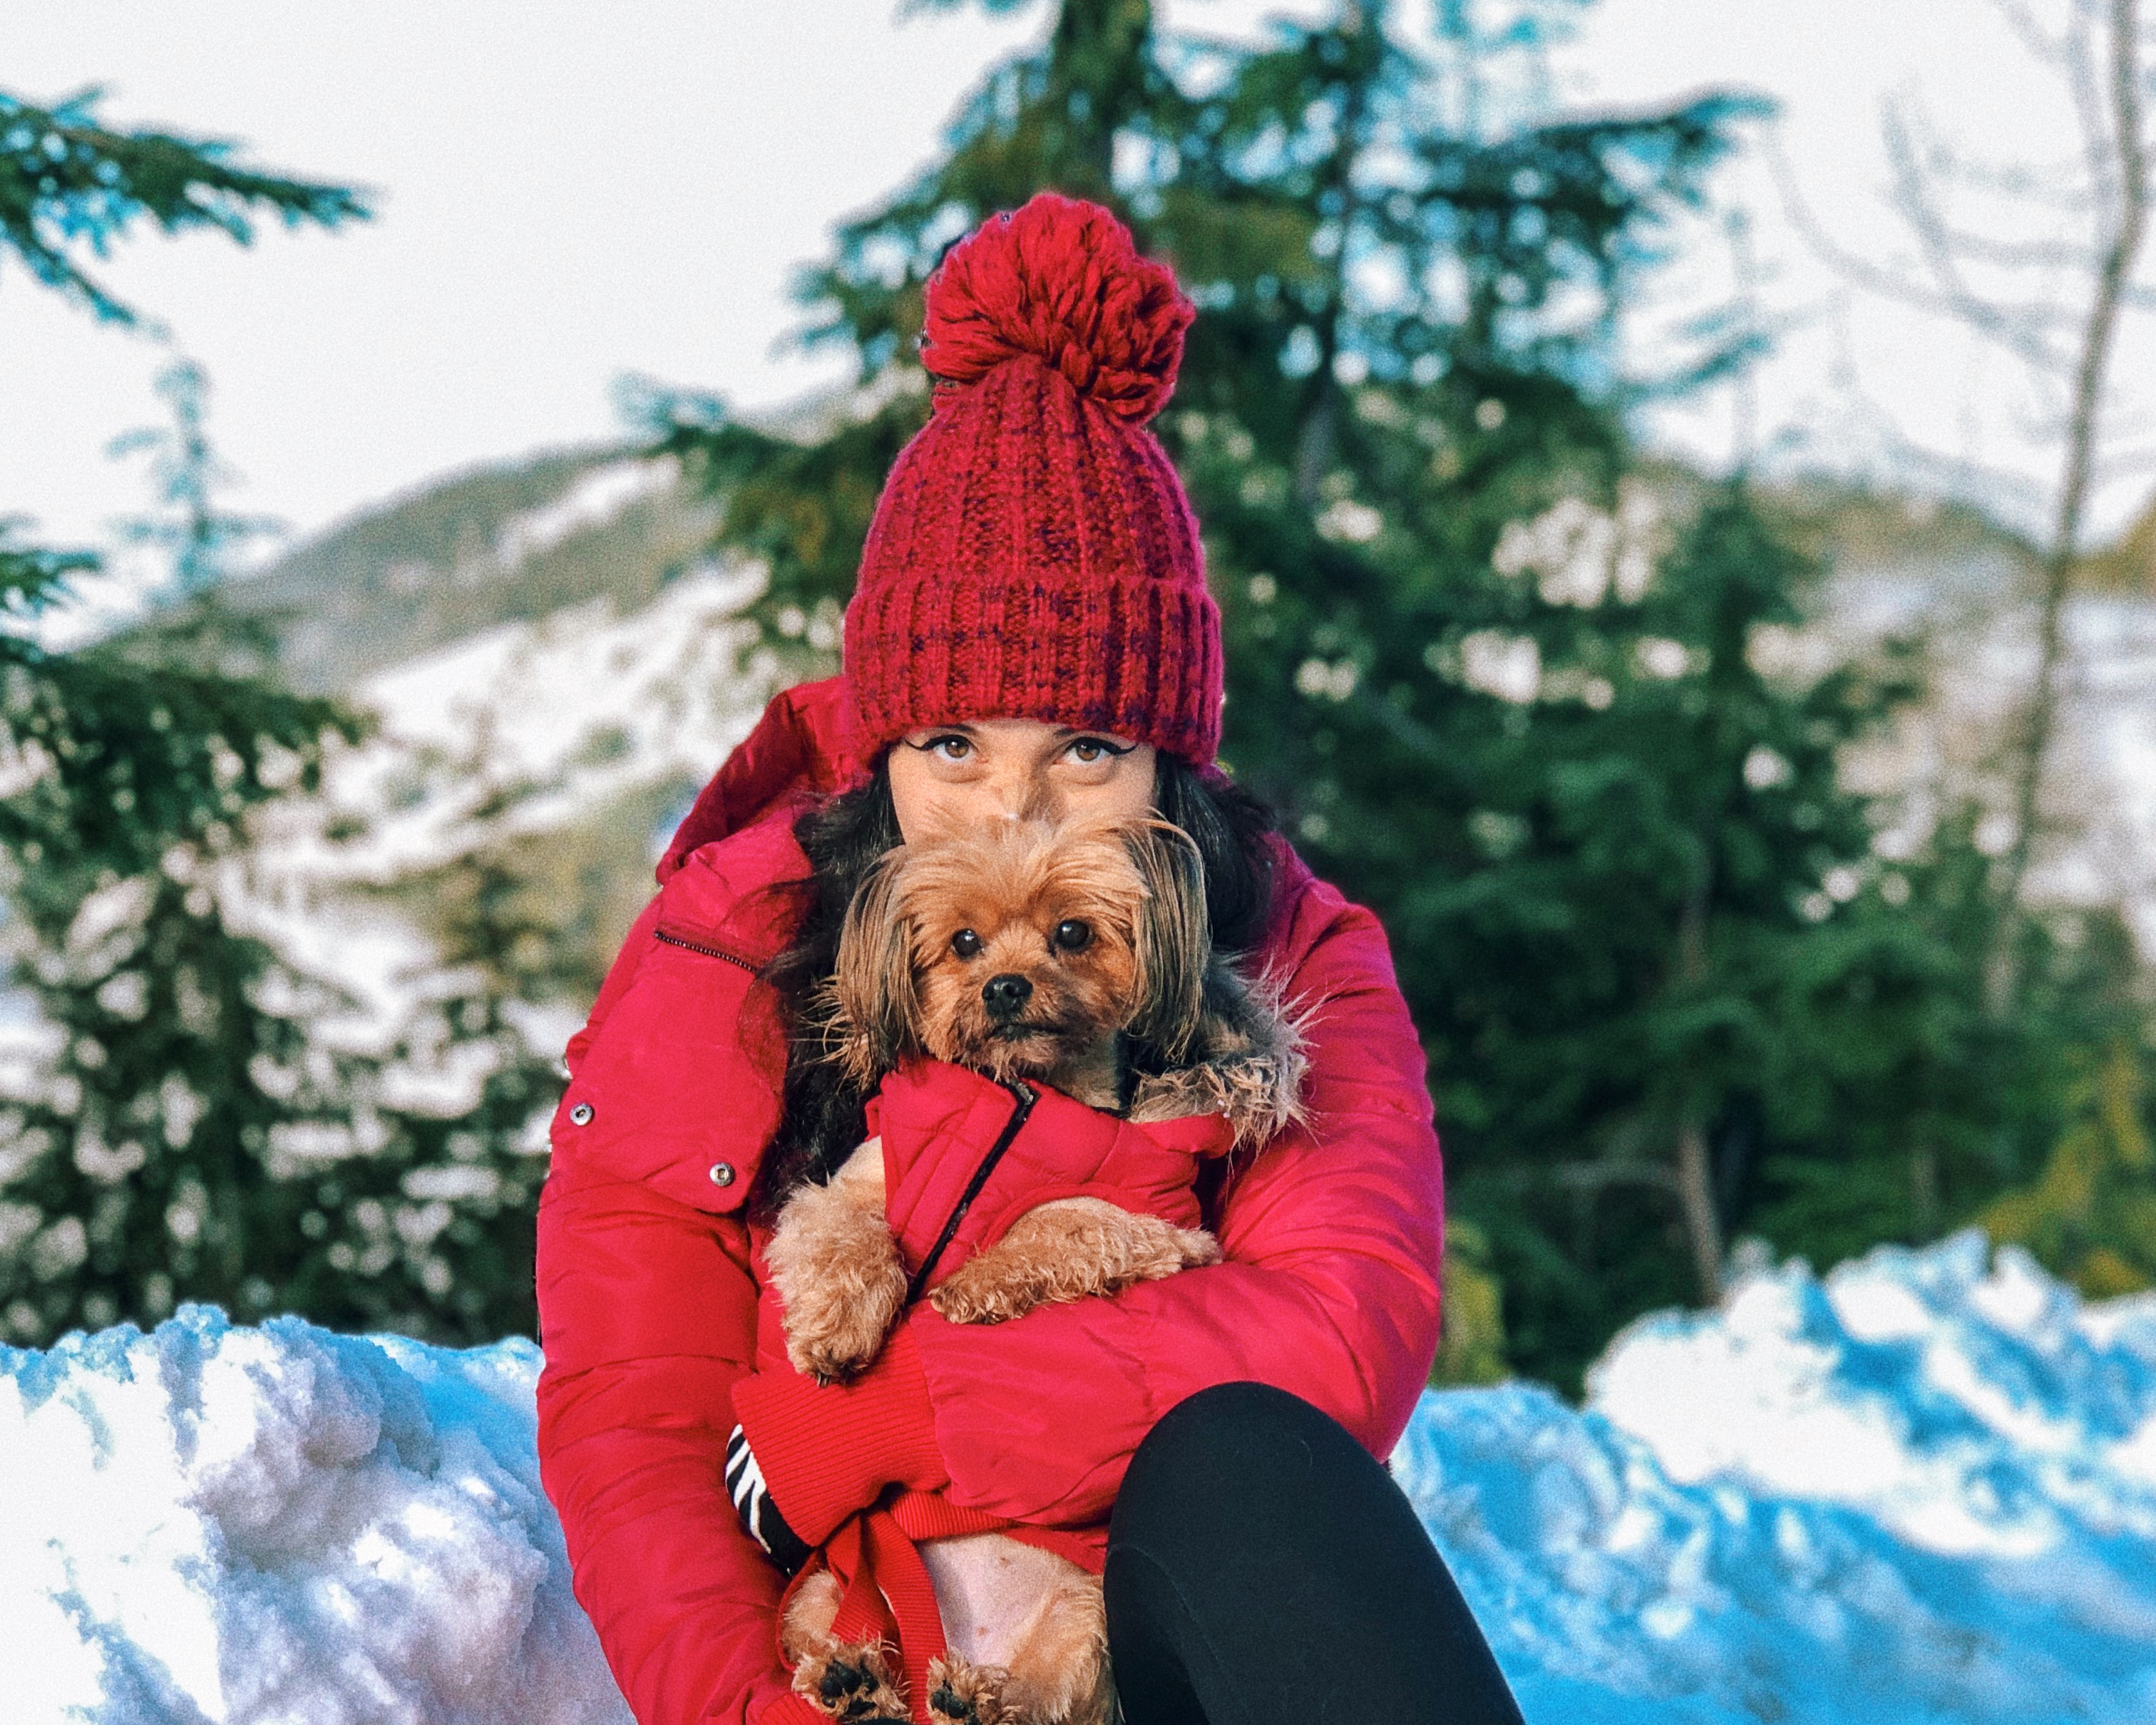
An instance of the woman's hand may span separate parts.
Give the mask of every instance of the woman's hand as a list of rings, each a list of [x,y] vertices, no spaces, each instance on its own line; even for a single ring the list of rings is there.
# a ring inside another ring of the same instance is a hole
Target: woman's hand
[[[763,1549],[783,1574],[790,1577],[804,1566],[813,1551],[783,1519],[772,1497],[741,1424],[734,1425],[725,1450],[724,1475],[726,1488],[745,1532]]]

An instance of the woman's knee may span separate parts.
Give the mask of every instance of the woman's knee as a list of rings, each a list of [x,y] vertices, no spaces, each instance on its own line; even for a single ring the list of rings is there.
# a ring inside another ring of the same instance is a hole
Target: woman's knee
[[[1290,1502],[1320,1479],[1336,1479],[1342,1468],[1383,1476],[1378,1466],[1342,1426],[1313,1405],[1291,1393],[1257,1382],[1236,1382],[1214,1386],[1189,1397],[1164,1415],[1136,1450],[1116,1504],[1111,1542],[1138,1528],[1246,1516],[1254,1506]]]

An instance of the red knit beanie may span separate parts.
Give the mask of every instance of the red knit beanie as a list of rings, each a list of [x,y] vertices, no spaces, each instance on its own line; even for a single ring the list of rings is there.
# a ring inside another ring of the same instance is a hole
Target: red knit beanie
[[[1139,258],[1128,230],[1106,208],[1044,192],[1016,213],[994,216],[952,249],[927,284],[924,362],[937,387],[932,418],[897,457],[876,506],[844,629],[844,664],[867,752],[924,725],[1019,716],[1132,737],[1203,766],[1214,761],[1219,738],[1223,664],[1218,609],[1204,583],[1198,526],[1173,467],[1146,424],[1170,397],[1193,309],[1165,265]]]

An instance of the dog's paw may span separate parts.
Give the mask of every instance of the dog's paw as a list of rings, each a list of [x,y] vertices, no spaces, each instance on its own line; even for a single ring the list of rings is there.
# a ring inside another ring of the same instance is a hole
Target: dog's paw
[[[784,1305],[783,1322],[788,1358],[797,1370],[823,1383],[850,1377],[873,1361],[904,1302],[908,1280],[905,1266],[885,1224],[880,1205],[862,1204],[844,1189],[810,1188],[788,1203],[765,1253],[767,1265]]]
[[[824,1384],[851,1378],[869,1365],[879,1353],[899,1306],[897,1300],[865,1300],[855,1302],[829,1301],[821,1309],[798,1318],[790,1307],[786,1316],[788,1355],[795,1369]]]
[[[1008,1674],[1000,1667],[976,1666],[957,1656],[947,1654],[931,1662],[927,1673],[932,1718],[946,1725],[1002,1725],[1016,1720],[1017,1715],[1005,1705],[1003,1697]]]
[[[950,1322],[962,1324],[994,1323],[1022,1316],[1039,1297],[1034,1290],[1012,1286],[1007,1273],[999,1273],[1000,1264],[983,1255],[962,1265],[927,1296],[929,1303]]]
[[[876,1719],[906,1720],[910,1715],[880,1647],[875,1644],[839,1645],[825,1653],[803,1658],[793,1670],[793,1687],[823,1711],[847,1725],[866,1725]]]

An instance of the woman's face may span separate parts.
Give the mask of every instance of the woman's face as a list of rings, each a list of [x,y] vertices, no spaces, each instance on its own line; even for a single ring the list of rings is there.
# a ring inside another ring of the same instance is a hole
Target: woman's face
[[[1079,731],[1028,719],[992,719],[920,729],[907,733],[893,746],[887,762],[890,783],[901,834],[910,842],[934,830],[968,830],[993,821],[1033,817],[1059,820],[1073,814],[1122,819],[1150,813],[1155,793],[1156,750],[1151,746],[1105,732]]]

